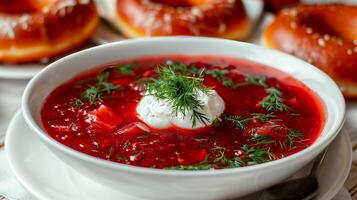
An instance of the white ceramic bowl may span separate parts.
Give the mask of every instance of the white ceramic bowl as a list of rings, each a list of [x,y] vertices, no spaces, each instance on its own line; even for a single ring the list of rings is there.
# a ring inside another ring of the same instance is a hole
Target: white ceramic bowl
[[[225,199],[242,196],[268,187],[287,178],[314,158],[335,138],[343,124],[345,108],[345,102],[336,84],[325,74],[311,65],[294,57],[269,49],[250,44],[228,40],[192,37],[163,37],[159,38],[130,40],[107,44],[89,49],[70,55],[51,64],[31,80],[24,93],[22,103],[23,114],[28,125],[35,131],[37,135],[52,152],[79,173],[95,181],[132,195],[154,199]],[[95,158],[71,149],[51,138],[42,127],[40,119],[40,111],[45,99],[51,91],[64,82],[70,79],[78,74],[91,68],[123,59],[128,59],[156,55],[166,55],[169,54],[204,55],[220,55],[245,59],[264,64],[283,71],[293,76],[303,82],[319,95],[326,107],[326,123],[321,135],[314,144],[302,151],[291,156],[272,162],[242,168],[202,171],[176,171],[144,168],[115,163]]]

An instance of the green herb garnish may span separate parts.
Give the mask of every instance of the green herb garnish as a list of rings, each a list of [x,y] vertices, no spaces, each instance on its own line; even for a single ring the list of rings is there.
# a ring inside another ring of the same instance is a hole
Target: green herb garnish
[[[212,164],[207,162],[208,161],[204,161],[202,162],[197,164],[191,165],[182,165],[174,166],[165,168],[163,169],[172,170],[207,170],[213,167],[213,165]]]
[[[303,141],[303,135],[302,133],[297,131],[293,129],[290,129],[290,132],[287,137],[286,142],[290,143],[289,144],[289,150],[295,149],[296,147],[296,143],[302,143]]]
[[[125,65],[112,66],[104,70],[103,72],[109,72],[113,70],[114,70],[122,74],[123,75],[132,75],[134,74],[134,70],[137,65],[138,64],[134,62],[130,62],[132,63],[124,64]]]
[[[111,84],[113,83],[107,82],[109,76],[109,72],[103,72],[97,75],[97,82],[95,85],[91,86],[82,93],[80,95],[80,100],[85,101],[89,101],[90,106],[91,105],[96,103],[101,100],[104,95],[108,95],[113,91],[118,89],[121,87]]]
[[[237,115],[226,115],[224,116],[224,120],[229,121],[235,124],[237,128],[244,129],[245,129],[245,126],[248,122],[253,120],[256,119],[261,120],[259,121],[264,122],[268,121],[268,119],[276,117],[276,116],[272,114],[254,113],[250,115],[252,116],[251,117],[245,118],[241,116]]]
[[[70,103],[70,106],[73,107],[80,109],[78,108],[80,108],[85,104],[81,101],[83,100],[77,99],[75,101]]]
[[[115,158],[116,160],[126,163],[128,163],[129,160],[127,156],[123,155],[119,156],[120,155],[116,155]]]
[[[247,161],[247,165],[254,165],[264,163],[275,159],[276,156],[271,152],[269,150],[265,150],[259,149],[255,147],[249,147],[248,145],[244,145],[242,149],[246,152],[247,156],[251,161]]]
[[[261,103],[261,105],[265,110],[274,112],[278,111],[282,112],[283,111],[287,111],[291,110],[291,108],[285,104],[283,102],[282,92],[275,87],[271,87],[266,89],[268,96],[265,97]]]
[[[180,71],[186,73],[196,74],[210,75],[221,82],[223,86],[234,88],[250,85],[255,85],[259,86],[268,87],[266,83],[266,77],[264,76],[258,76],[248,75],[245,77],[245,81],[240,83],[235,83],[232,79],[228,77],[229,71],[230,70],[224,69],[199,69],[194,65],[189,66],[181,62],[168,60],[167,62],[166,60],[166,65],[171,67],[174,71]]]
[[[292,150],[298,147],[295,145],[298,143],[303,144],[303,141],[306,141],[302,138],[303,136],[303,134],[293,129],[289,129],[290,131],[285,140],[279,139],[281,138],[275,139],[270,136],[264,135],[257,135],[253,136],[251,140],[255,142],[255,145],[265,145],[275,143],[275,145],[279,145],[279,147],[283,150],[291,151]]]
[[[106,155],[106,159],[108,159],[112,156],[115,151],[115,150],[114,146],[110,146],[109,150],[108,148],[108,153]]]
[[[276,116],[276,115],[268,113],[269,114],[259,113],[252,113],[254,114],[250,114],[252,115],[252,119],[257,119],[261,121],[262,122],[267,122],[269,119],[277,117]]]
[[[227,77],[228,73],[228,71],[224,70],[212,69],[210,70],[206,70],[205,73],[210,75],[215,78],[219,79],[223,79]]]
[[[207,124],[209,120],[204,113],[199,110],[203,108],[203,104],[198,98],[198,91],[206,94],[210,94],[210,89],[206,87],[203,83],[204,79],[202,74],[195,76],[190,76],[189,74],[175,71],[170,65],[166,65],[156,68],[156,73],[158,74],[158,78],[152,82],[146,83],[146,89],[149,94],[155,96],[156,98],[168,101],[171,105],[176,115],[181,114],[184,116],[190,112],[192,112],[191,120],[194,127],[198,122],[205,124]]]
[[[109,95],[115,90],[123,89],[123,87],[121,86],[115,85],[107,81],[110,74],[111,73],[107,71],[103,71],[96,76],[96,83],[93,85],[89,85],[89,86],[86,90],[81,93],[78,99],[73,103],[72,103],[74,107],[79,108],[83,106],[85,101],[88,101],[90,105],[94,104],[100,101],[104,96]]]
[[[265,145],[273,143],[277,142],[273,139],[272,138],[272,137],[265,135],[255,135],[252,139],[256,144],[257,145]]]
[[[135,137],[138,139],[144,139],[150,137],[150,133],[146,132],[145,132],[141,135]]]
[[[250,147],[246,144],[241,148],[244,152],[244,154],[229,159],[226,155],[226,148],[217,146],[212,148],[212,150],[217,153],[213,155],[210,155],[215,157],[210,161],[207,159],[209,156],[203,161],[197,164],[191,165],[181,165],[169,167],[164,169],[185,170],[207,170],[212,168],[219,167],[235,168],[245,166],[254,165],[271,161],[277,158],[269,149],[261,149],[254,147],[255,146]]]
[[[237,85],[232,79],[228,77],[229,72],[226,70],[212,69],[208,69],[210,70],[205,70],[205,74],[211,75],[214,78],[220,81],[221,81],[222,85],[228,87],[232,88],[236,88],[237,86]]]
[[[205,69],[199,69],[194,65],[189,66],[183,63],[178,61],[173,61],[169,60],[165,62],[165,65],[171,68],[175,71],[178,71],[182,73],[189,74],[189,73],[194,74],[202,74],[202,71]]]
[[[251,118],[244,118],[241,116],[234,115],[230,115],[228,116],[224,116],[224,120],[233,122],[236,126],[236,127],[241,129],[245,129],[245,126],[247,122],[251,120]]]
[[[264,76],[257,76],[247,75],[245,79],[246,82],[252,85],[260,86],[264,87],[268,87],[267,83],[266,82],[266,77]]]
[[[221,125],[222,121],[220,118],[216,118],[213,120],[213,124],[215,127],[219,127]]]
[[[139,155],[143,153],[143,151],[142,150],[138,150],[135,154],[130,156],[129,159],[132,161],[136,160]]]

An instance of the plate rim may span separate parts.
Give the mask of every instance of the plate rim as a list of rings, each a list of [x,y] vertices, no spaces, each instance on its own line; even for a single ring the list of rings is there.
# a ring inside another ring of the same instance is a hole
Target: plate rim
[[[1,63],[0,66],[0,77],[1,79],[18,80],[25,80],[30,79],[34,76],[44,68],[46,67],[46,64],[39,64],[41,63],[35,64],[27,64],[16,66],[16,64],[11,64]]]
[[[52,199],[46,193],[39,190],[30,185],[26,179],[24,175],[22,175],[20,171],[22,171],[15,163],[16,161],[12,158],[13,152],[9,149],[13,149],[13,147],[6,144],[11,144],[10,139],[13,134],[13,129],[16,129],[16,125],[23,116],[20,108],[14,115],[11,120],[9,124],[8,128],[6,132],[5,142],[5,155],[9,165],[11,171],[19,182],[30,194],[39,199],[46,200]],[[347,132],[343,129],[338,136],[343,138],[342,139],[346,145],[343,145],[347,150],[348,155],[346,156],[349,158],[343,170],[342,175],[338,177],[329,191],[324,193],[319,199],[332,199],[340,191],[344,184],[349,174],[351,166],[352,160],[352,148],[350,139]],[[31,134],[31,130],[29,128],[28,133]],[[342,146],[338,148],[343,148]],[[44,145],[43,143],[40,144]]]
[[[342,175],[340,176],[338,181],[336,181],[333,187],[330,187],[333,189],[331,189],[323,195],[322,194],[321,199],[325,199],[327,198],[331,199],[335,197],[338,192],[340,191],[347,179],[350,173],[352,162],[352,144],[349,136],[347,132],[343,127],[342,129],[338,135],[335,137],[342,137],[348,148],[346,148],[347,150],[348,155],[347,155],[349,159],[347,164],[344,169]]]

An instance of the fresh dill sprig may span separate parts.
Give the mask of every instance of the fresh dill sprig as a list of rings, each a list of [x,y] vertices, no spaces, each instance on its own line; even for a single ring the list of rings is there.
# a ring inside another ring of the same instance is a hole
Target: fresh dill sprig
[[[244,154],[230,158],[226,157],[226,148],[218,146],[212,148],[213,152],[216,152],[211,155],[214,159],[210,161],[207,159],[209,156],[203,161],[197,164],[191,165],[183,165],[173,166],[165,168],[171,170],[206,170],[217,167],[237,168],[239,167],[259,164],[271,161],[276,159],[276,156],[268,149],[262,149],[244,144],[241,149],[244,151]]]
[[[253,136],[251,140],[255,142],[255,145],[253,146],[259,145],[263,145],[274,144],[279,146],[281,150],[291,151],[292,150],[296,148],[297,148],[296,144],[304,144],[302,143],[306,140],[303,139],[304,134],[293,129],[289,129],[289,134],[287,134],[286,139],[274,138],[270,136],[264,135],[257,135]]]
[[[78,108],[78,109],[82,107],[84,104],[82,100],[78,99],[77,98],[74,102],[70,102],[70,107]]]
[[[280,112],[284,111],[288,111],[292,109],[287,105],[283,103],[283,99],[281,91],[279,90],[275,87],[269,87],[271,88],[266,88],[266,91],[268,95],[262,100],[261,105],[265,110],[275,112],[280,111]]]
[[[125,76],[132,75],[134,74],[134,70],[137,65],[138,64],[134,62],[130,62],[130,63],[122,65],[112,66],[104,70],[103,72],[109,72],[114,70],[122,74],[123,75],[127,75]]]
[[[251,117],[244,118],[244,117],[237,115],[226,115],[224,116],[224,120],[229,121],[235,124],[237,128],[244,129],[245,129],[245,126],[248,122],[253,120],[256,119],[260,120],[262,122],[266,122],[269,120],[267,119],[275,118],[276,116],[272,114],[257,113],[253,113],[252,115],[251,113]]]
[[[224,120],[227,121],[233,122],[237,128],[244,129],[245,129],[245,126],[247,122],[251,120],[251,118],[243,118],[242,116],[234,115],[226,115],[228,116],[224,116]]]
[[[198,91],[206,94],[210,94],[210,89],[203,84],[204,79],[202,74],[195,76],[190,75],[186,73],[181,72],[181,73],[174,70],[171,65],[166,65],[155,68],[158,75],[158,77],[155,81],[146,83],[146,89],[149,94],[155,96],[156,98],[168,101],[171,105],[176,115],[181,114],[184,116],[191,112],[192,112],[191,120],[194,127],[198,122],[205,124],[207,124],[209,120],[205,114],[199,110],[203,108],[203,104],[198,98]]]
[[[129,158],[127,156],[123,155],[120,156],[116,154],[115,157],[115,159],[119,161],[119,162],[128,163],[129,162]]]
[[[92,86],[90,87],[80,94],[80,100],[88,101],[90,105],[94,104],[95,103],[101,99],[102,95],[102,93],[100,89],[95,86]]]
[[[107,81],[110,74],[111,73],[107,71],[103,71],[96,76],[96,83],[93,85],[89,85],[89,87],[82,92],[72,105],[77,108],[81,108],[84,104],[85,101],[88,101],[90,105],[94,104],[100,101],[106,95],[110,95],[114,90],[125,89],[121,86],[115,85]]]
[[[213,150],[219,155],[213,160],[214,165],[217,166],[226,166],[229,168],[233,168],[242,167],[242,166],[247,164],[243,159],[238,156],[231,158],[227,158],[225,154],[226,154],[226,148],[218,146],[217,146],[212,149]]]
[[[265,150],[256,148],[257,147],[249,147],[248,145],[244,145],[242,149],[244,150],[247,156],[247,157],[251,160],[246,163],[249,165],[254,165],[264,163],[275,159],[276,157],[269,149]]]
[[[210,70],[205,70],[205,73],[210,75],[215,78],[220,79],[226,78],[229,72],[227,70],[223,70],[222,68],[222,70],[214,69],[208,69]]]
[[[115,151],[115,150],[114,146],[110,146],[109,150],[108,148],[108,153],[106,155],[106,159],[108,159],[112,156]]]
[[[259,76],[247,75],[245,79],[246,82],[252,85],[260,86],[264,87],[268,87],[267,83],[266,82],[266,77],[264,76]]]
[[[295,149],[296,147],[296,143],[300,143],[304,140],[303,139],[304,134],[300,132],[293,129],[290,129],[290,131],[287,137],[286,142],[290,143],[289,144],[289,150]]]
[[[112,83],[108,82],[107,81],[109,76],[109,72],[103,72],[99,74],[96,76],[97,82],[95,85],[91,86],[82,93],[81,92],[80,99],[80,100],[85,101],[89,101],[90,105],[91,105],[101,100],[101,99],[105,94],[109,95],[113,91],[119,89],[119,86],[113,85]]]
[[[207,69],[203,72],[206,72],[204,73],[210,75],[214,78],[218,80],[222,83],[222,85],[227,87],[234,88],[236,87],[236,83],[230,78],[228,77],[229,71],[222,69]]]
[[[198,68],[194,65],[190,65],[190,66],[178,61],[173,61],[169,60],[165,62],[166,65],[171,67],[173,70],[178,71],[185,72],[183,73],[200,74],[209,75],[218,80],[222,83],[223,86],[229,87],[234,89],[235,88],[243,86],[251,85],[255,85],[265,87],[269,87],[266,83],[266,77],[264,76],[259,76],[247,75],[245,78],[244,82],[238,83],[234,82],[231,78],[228,77],[230,71],[226,69],[206,69],[204,68],[200,69]]]
[[[225,154],[225,148],[223,147],[214,147],[214,151],[218,152],[218,156],[214,159],[213,163],[216,165],[226,166],[230,168],[234,168],[239,167],[250,165],[254,165],[270,161],[275,159],[275,155],[268,149],[260,149],[253,146],[250,147],[250,146],[246,144],[242,148],[243,151],[244,149],[244,154],[231,158],[227,158]]]
[[[253,119],[258,119],[262,122],[267,122],[268,120],[276,117],[276,115],[270,113],[266,114],[262,113],[253,113],[251,114]]]
[[[216,117],[213,121],[213,125],[216,127],[219,127],[221,125],[222,121],[222,119],[217,117],[217,119]]]
[[[129,157],[129,160],[133,161],[137,159],[139,155],[141,155],[143,152],[143,150],[138,150],[137,152]]]
[[[180,165],[168,167],[167,167],[163,169],[172,170],[207,170],[213,167],[214,165],[210,163],[205,160],[205,161],[202,162],[197,164],[191,165]]]
[[[138,139],[145,139],[149,137],[150,137],[151,134],[150,133],[145,131],[144,133],[138,136],[135,137]]]
[[[257,145],[264,145],[271,144],[276,142],[277,141],[272,138],[272,137],[265,135],[255,135],[252,139],[255,143]]]
[[[176,71],[187,74],[197,74],[195,75],[203,74],[203,71],[206,69],[198,69],[194,64],[190,65],[186,65],[185,63],[177,61],[167,60],[165,63],[165,65],[170,67],[175,71]]]

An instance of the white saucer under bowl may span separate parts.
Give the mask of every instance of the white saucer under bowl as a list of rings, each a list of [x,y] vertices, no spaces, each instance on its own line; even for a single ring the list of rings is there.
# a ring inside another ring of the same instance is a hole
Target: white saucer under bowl
[[[97,31],[92,38],[93,41],[98,44],[103,44],[122,40],[127,39],[107,23],[101,23],[98,28]],[[243,0],[243,2],[247,12],[247,14],[253,23],[253,27],[252,30],[254,30],[254,27],[258,22],[260,18],[263,11],[263,7],[264,5],[262,1],[260,0]],[[112,16],[116,14],[114,3],[115,4],[116,0],[108,0],[104,1],[100,0],[96,0],[97,6],[98,4],[98,9],[101,16],[108,21],[115,20],[115,17]]]
[[[80,199],[93,200],[103,199],[108,200],[139,200],[138,198],[129,196],[98,184],[80,175],[53,155],[43,144],[27,126],[20,111],[18,111],[13,118],[8,129],[5,144],[6,155],[12,171],[23,186],[32,194],[40,200],[76,200]],[[352,150],[349,137],[343,130],[330,145],[324,161],[318,172],[318,178],[320,185],[320,189],[319,196],[314,200],[331,200],[340,191],[350,171]],[[258,194],[254,194],[242,199],[249,200],[257,199]],[[298,172],[299,174],[308,172],[310,166],[307,166]]]

